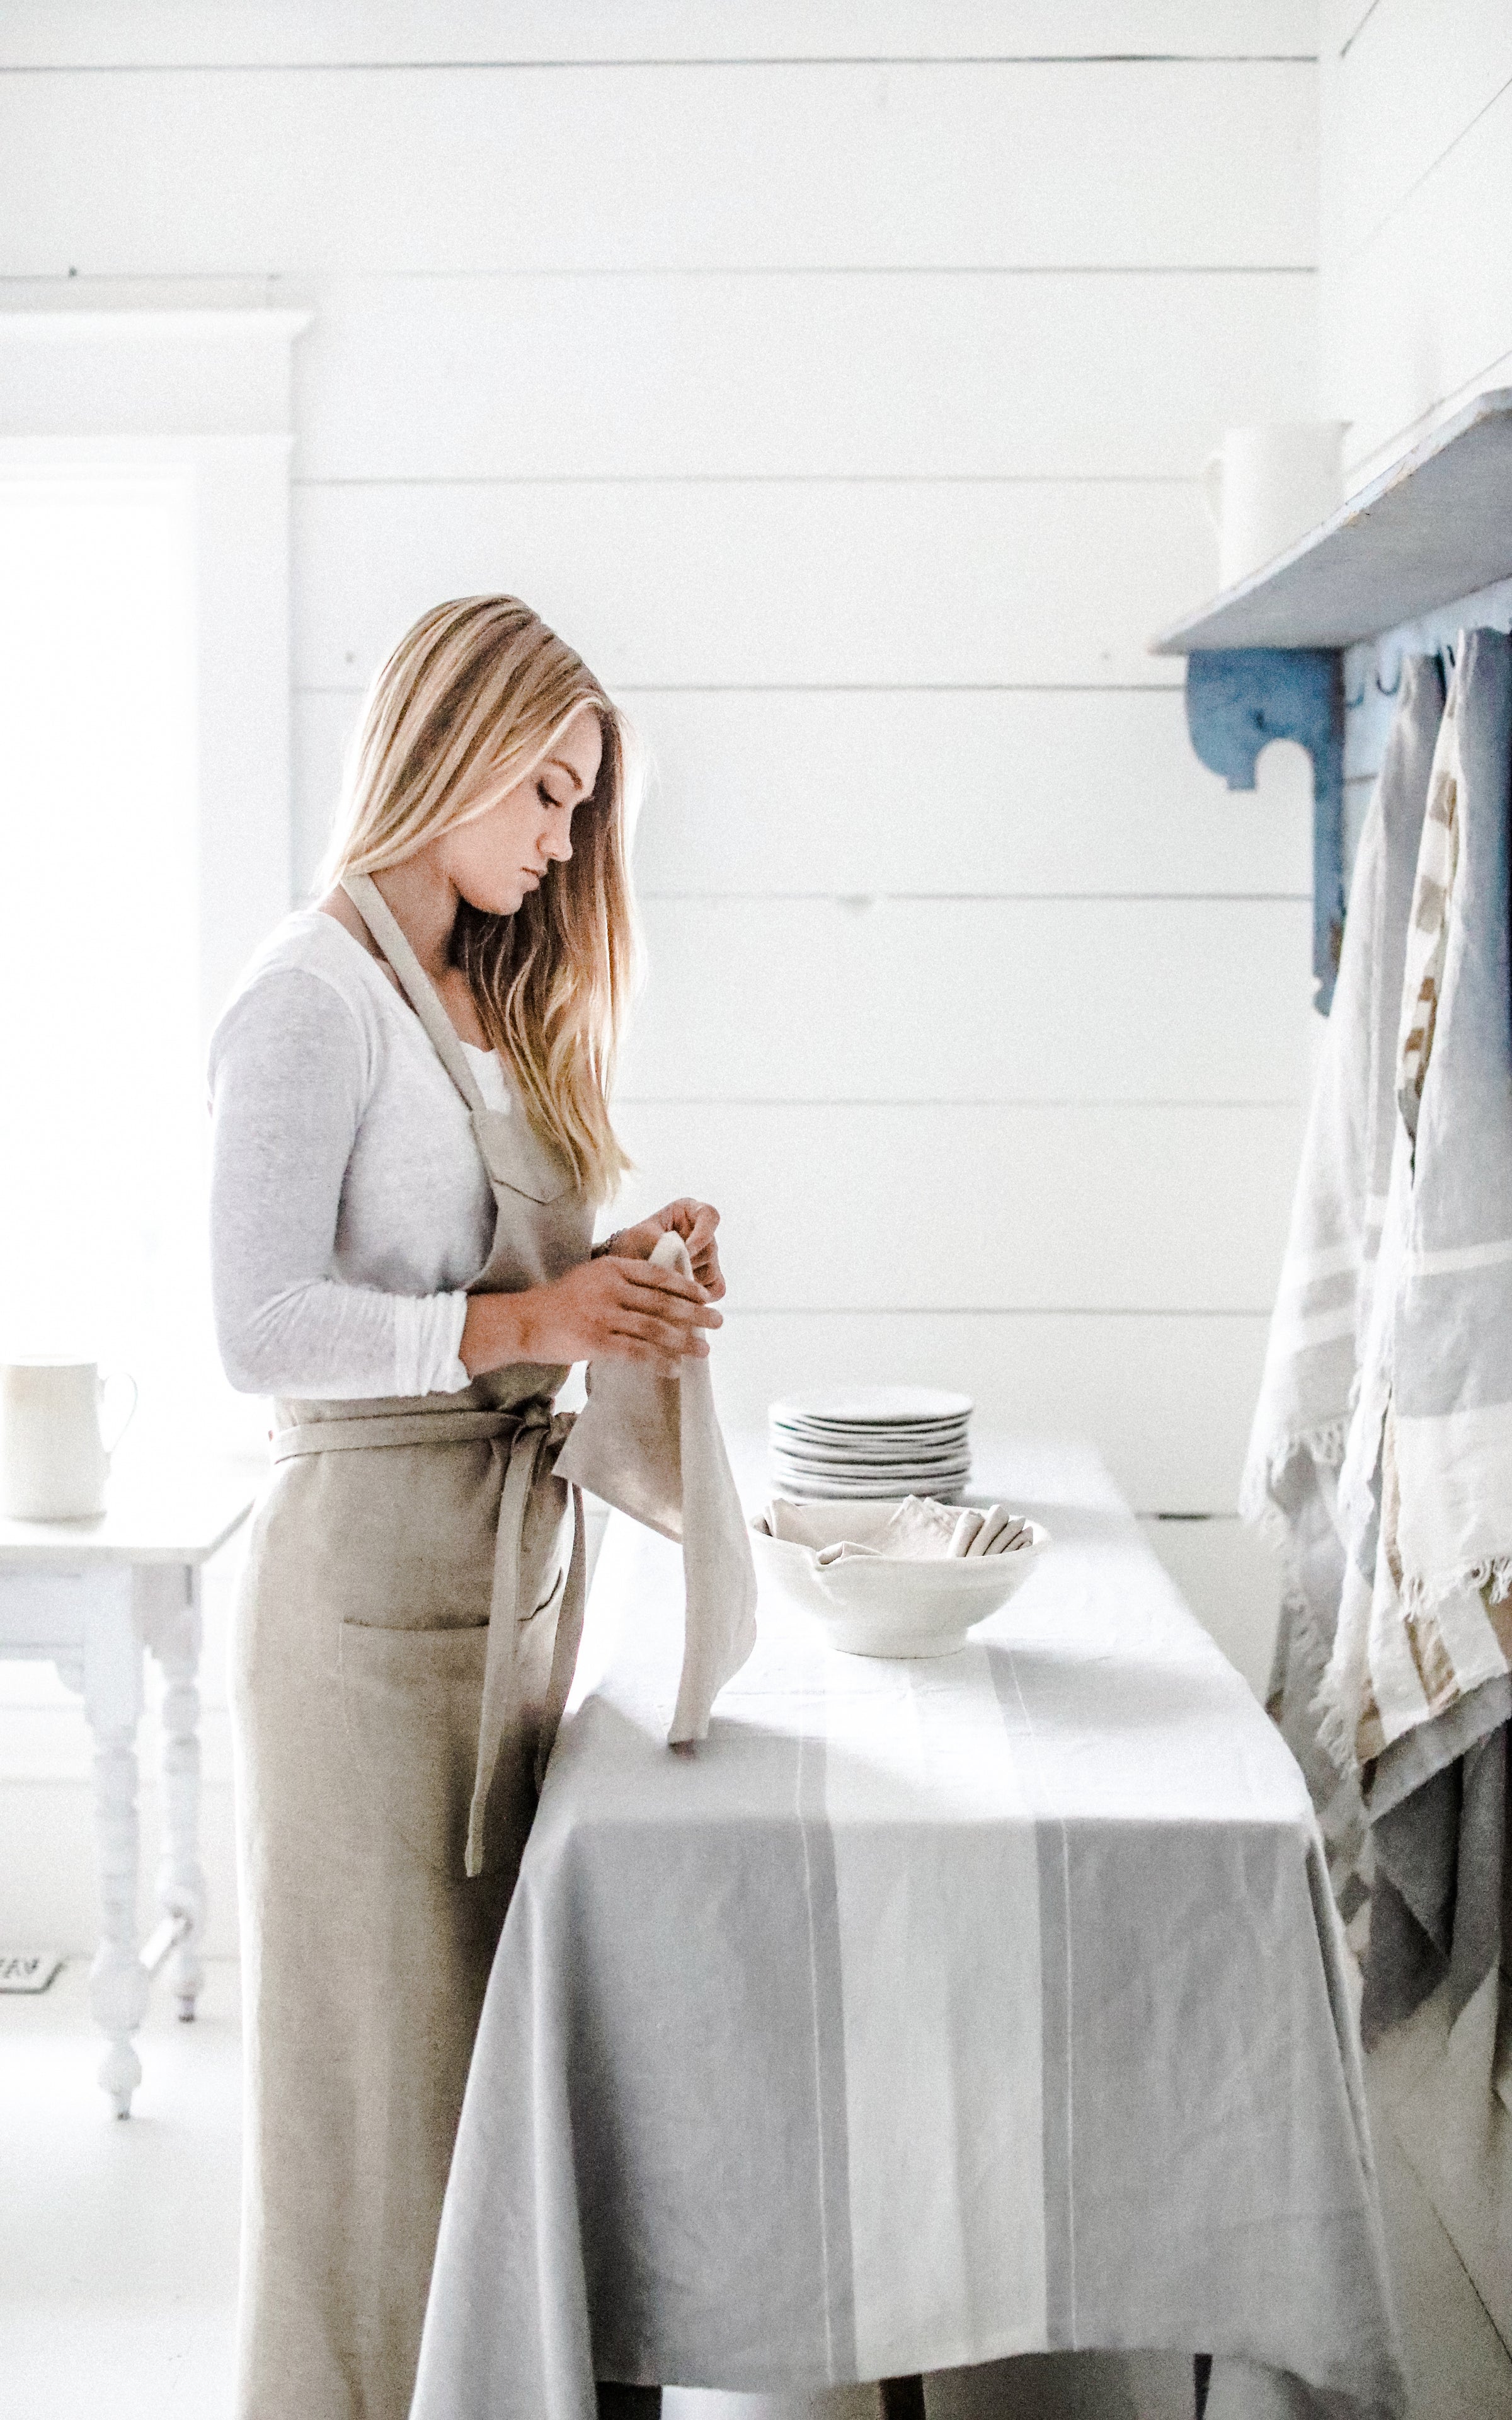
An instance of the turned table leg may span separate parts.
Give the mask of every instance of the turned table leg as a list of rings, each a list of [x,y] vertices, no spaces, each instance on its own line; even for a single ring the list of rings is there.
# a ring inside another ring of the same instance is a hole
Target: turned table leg
[[[206,1879],[198,1852],[201,1763],[197,1675],[201,1642],[199,1573],[188,1569],[143,1570],[137,1575],[137,1619],[163,1675],[162,1774],[163,1831],[156,1890],[159,1908],[173,1935],[168,1959],[169,1982],[180,2022],[193,2021],[205,1975],[200,1950],[206,1922]]]
[[[109,2044],[99,2076],[118,2118],[126,2118],[142,2071],[131,2040],[147,2008],[148,1978],[137,1950],[138,1835],[136,1733],[142,1708],[142,1648],[131,1607],[131,1577],[129,1570],[111,1568],[92,1576],[85,1621],[83,1673],[85,1714],[95,1740],[95,1825],[102,1930],[90,1974],[90,2008]]]

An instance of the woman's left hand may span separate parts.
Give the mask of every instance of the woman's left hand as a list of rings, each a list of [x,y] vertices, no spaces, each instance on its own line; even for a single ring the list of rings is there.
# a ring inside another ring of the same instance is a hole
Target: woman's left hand
[[[693,1273],[713,1301],[722,1297],[726,1291],[715,1237],[720,1216],[714,1206],[685,1197],[671,1202],[633,1226],[619,1231],[610,1238],[609,1249],[619,1257],[648,1259],[665,1233],[679,1233],[687,1247]]]

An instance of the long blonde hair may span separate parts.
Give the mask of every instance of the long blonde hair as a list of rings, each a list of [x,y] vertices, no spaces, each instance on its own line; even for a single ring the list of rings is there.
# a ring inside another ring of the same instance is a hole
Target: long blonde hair
[[[604,746],[595,786],[574,818],[573,851],[511,915],[493,915],[461,903],[453,939],[453,959],[465,972],[483,1027],[515,1076],[532,1127],[561,1154],[594,1200],[608,1199],[629,1162],[612,1129],[608,1095],[636,963],[635,923],[627,864],[626,827],[640,761],[634,733],[581,659],[524,603],[508,596],[479,596],[438,604],[411,627],[375,676],[348,750],[336,831],[321,871],[328,885],[348,873],[375,874],[404,861],[443,830],[484,811],[477,797],[485,783],[523,781],[584,704],[597,711]]]

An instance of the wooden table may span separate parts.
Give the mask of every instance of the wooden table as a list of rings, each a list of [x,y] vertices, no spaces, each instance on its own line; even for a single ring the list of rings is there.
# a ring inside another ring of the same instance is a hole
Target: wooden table
[[[145,2015],[152,1975],[166,1962],[180,2019],[193,2020],[201,1985],[206,1892],[198,1848],[200,1771],[198,1672],[202,1567],[246,1519],[256,1486],[253,1470],[224,1466],[160,1481],[119,1473],[112,1479],[108,1510],[93,1520],[43,1522],[0,1519],[0,1656],[52,1661],[66,1685],[81,1693],[94,1741],[95,1825],[102,1929],[91,1969],[89,2003],[109,2044],[99,2077],[119,2118],[127,2118],[142,2069],[131,2040]],[[150,1649],[162,1672],[164,1847],[156,1887],[161,1921],[145,1946],[137,1937],[139,1839],[136,1737],[143,1706],[143,1657]]]

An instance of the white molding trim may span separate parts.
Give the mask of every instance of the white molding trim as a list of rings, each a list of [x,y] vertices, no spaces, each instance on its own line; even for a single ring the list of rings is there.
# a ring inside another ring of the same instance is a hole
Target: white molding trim
[[[631,61],[772,57],[792,62],[891,54],[906,60],[1042,55],[1077,59],[1108,52],[1161,55],[1175,51],[1220,58],[1284,54],[1311,65],[1319,47],[1315,0],[222,0],[213,6],[162,0],[102,7],[100,0],[33,0],[0,13],[0,67],[102,68],[332,65]]]
[[[268,308],[76,307],[60,302],[29,309],[0,308],[0,432],[8,436],[139,436],[291,434],[292,346],[313,318],[308,311]]]
[[[199,959],[198,992],[203,1043],[246,958],[290,906],[289,644],[289,492],[291,349],[312,315],[289,310],[72,310],[0,311],[0,475],[33,473],[80,475],[141,473],[182,479],[189,507],[196,598]]]

